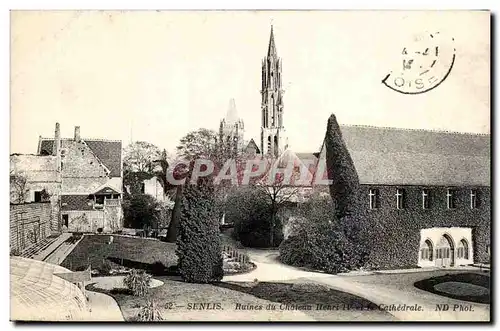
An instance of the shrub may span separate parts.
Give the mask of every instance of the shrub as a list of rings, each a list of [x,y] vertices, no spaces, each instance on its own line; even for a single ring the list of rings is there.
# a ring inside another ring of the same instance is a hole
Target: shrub
[[[221,240],[218,225],[218,220],[213,200],[213,186],[206,182],[201,181],[196,185],[189,185],[185,187],[183,192],[179,230],[177,237],[177,251],[179,272],[184,281],[196,283],[206,283],[220,281],[223,276],[223,264],[221,250]]]
[[[302,267],[306,267],[325,271],[333,274],[346,271],[351,268],[350,259],[346,258],[346,253],[349,245],[345,237],[342,232],[335,228],[334,224],[325,223],[321,224],[314,224],[308,229],[301,230],[297,235],[291,236],[280,245],[280,257],[281,261],[287,264]]]
[[[269,199],[262,190],[251,188],[240,189],[232,193],[228,198],[226,205],[226,217],[227,221],[235,224],[232,233],[233,238],[239,241],[246,247],[254,247],[263,248],[270,247],[271,217],[272,219],[271,209]],[[275,219],[274,230],[274,246],[277,247],[283,239],[283,233],[281,220],[278,214]]]
[[[133,269],[124,279],[123,282],[127,289],[135,296],[144,296],[148,293],[151,280],[151,276],[142,270]]]
[[[346,217],[339,221],[335,217],[333,204],[330,197],[312,196],[309,201],[301,205],[298,211],[298,222],[289,227],[289,235],[280,247],[280,258],[284,263],[296,266],[305,267],[321,270],[331,273],[343,272],[361,267],[365,263],[368,256],[356,225],[359,220],[354,217]]]
[[[151,266],[151,273],[154,275],[164,275],[165,273],[166,266],[160,261],[155,261]]]
[[[109,275],[111,272],[113,267],[110,261],[106,260],[102,260],[104,261],[98,266],[97,270],[98,270],[100,274],[105,275]]]
[[[155,301],[151,300],[152,301],[147,301],[145,305],[141,307],[136,319],[136,321],[149,322],[158,321],[162,321],[163,319],[160,310],[159,310]]]
[[[103,231],[103,228],[97,228],[97,231],[100,235]]]

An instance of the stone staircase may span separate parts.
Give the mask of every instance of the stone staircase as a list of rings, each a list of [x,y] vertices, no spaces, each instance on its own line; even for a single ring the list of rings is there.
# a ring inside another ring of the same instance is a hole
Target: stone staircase
[[[46,238],[43,239],[37,243],[32,246],[28,247],[27,249],[23,250],[20,256],[26,258],[32,258],[40,252],[46,249],[52,244],[59,238],[58,234],[57,236],[50,236]]]

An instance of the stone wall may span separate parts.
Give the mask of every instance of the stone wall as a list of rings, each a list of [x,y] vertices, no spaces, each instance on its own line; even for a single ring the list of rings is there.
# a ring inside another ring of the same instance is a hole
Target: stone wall
[[[102,210],[76,211],[63,211],[61,215],[68,215],[68,228],[64,227],[63,231],[68,232],[80,232],[95,233],[101,227],[105,233],[110,233],[123,229],[123,216],[121,204],[115,206],[107,206]]]
[[[402,186],[397,188],[404,189],[405,195],[405,209],[396,209],[396,186],[384,186],[362,185],[360,197],[362,207],[364,200],[365,214],[376,233],[376,240],[372,243],[371,261],[381,268],[394,268],[417,265],[420,245],[420,231],[423,229],[445,227],[459,227],[472,229],[472,250],[474,254],[474,262],[486,262],[490,260],[487,248],[490,244],[491,204],[490,187],[472,187],[477,190],[478,198],[477,208],[471,210],[469,196],[471,187],[456,187],[456,208],[448,209],[446,198],[447,187],[411,186]],[[377,188],[380,193],[379,200],[380,204],[377,209],[368,209],[369,203],[368,190]],[[430,193],[430,209],[422,209],[422,189],[428,189]]]
[[[10,205],[10,250],[20,252],[39,242],[51,234],[51,220],[52,210],[50,202],[43,202],[41,203],[35,203],[13,204]]]
[[[78,178],[85,177],[106,177],[107,173],[102,164],[89,147],[83,141],[77,142],[76,141],[64,140],[63,143],[63,148],[64,154],[61,155],[62,161],[62,174],[63,178],[69,178],[74,177]]]

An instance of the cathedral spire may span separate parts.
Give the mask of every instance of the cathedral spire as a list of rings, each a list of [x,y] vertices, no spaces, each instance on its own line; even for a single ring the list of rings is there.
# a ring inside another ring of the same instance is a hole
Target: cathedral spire
[[[274,39],[273,26],[274,25],[271,25],[270,40],[269,39],[268,53],[268,57],[276,57],[277,55],[275,43]]]
[[[231,124],[233,124],[237,122],[238,120],[238,115],[236,107],[234,98],[230,99],[228,110],[225,119],[226,123]]]

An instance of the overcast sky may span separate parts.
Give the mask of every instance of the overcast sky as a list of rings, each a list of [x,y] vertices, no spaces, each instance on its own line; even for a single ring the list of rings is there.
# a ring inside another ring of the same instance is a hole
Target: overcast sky
[[[35,153],[39,135],[53,137],[55,122],[60,122],[63,137],[72,137],[75,125],[81,126],[81,137],[120,139],[127,145],[131,139],[149,141],[173,153],[180,138],[188,132],[201,127],[218,130],[219,122],[226,112],[231,98],[235,99],[238,112],[246,127],[245,138],[259,141],[261,114],[260,108],[261,60],[266,55],[271,22],[274,26],[276,46],[283,63],[284,121],[291,148],[297,152],[314,152],[320,148],[329,115],[334,112],[341,124],[350,124],[489,133],[490,111],[490,18],[488,12],[306,12],[157,12],[153,11],[103,12],[13,12],[11,16],[11,152]],[[404,95],[388,88],[380,82],[388,73],[401,67],[401,50],[419,34],[438,31],[443,38],[454,39],[456,59],[448,78],[432,91],[417,95]]]

